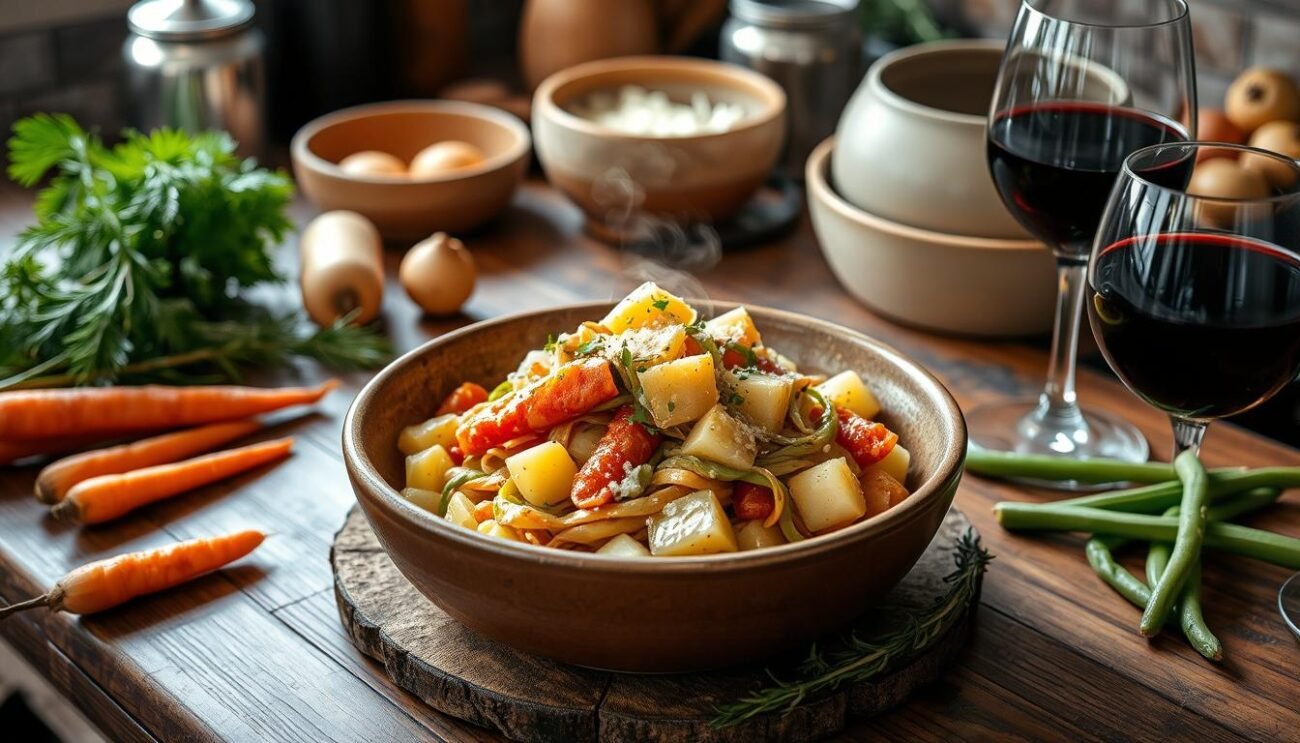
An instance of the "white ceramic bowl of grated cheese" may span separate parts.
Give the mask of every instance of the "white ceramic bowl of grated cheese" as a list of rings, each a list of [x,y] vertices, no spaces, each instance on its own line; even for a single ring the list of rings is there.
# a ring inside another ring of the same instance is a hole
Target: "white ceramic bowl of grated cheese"
[[[784,143],[786,98],[779,86],[768,78],[738,66],[703,59],[657,56],[613,58],[574,66],[548,77],[536,90],[533,108],[534,146],[548,179],[582,207],[591,219],[604,223],[611,212],[633,208],[652,214],[689,221],[725,219],[741,207],[767,178]],[[634,195],[610,194],[606,183],[635,184]]]

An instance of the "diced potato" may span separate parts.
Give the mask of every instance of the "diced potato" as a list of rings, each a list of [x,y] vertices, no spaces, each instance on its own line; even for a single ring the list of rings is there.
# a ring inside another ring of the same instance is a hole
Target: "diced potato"
[[[695,423],[681,448],[681,454],[700,458],[738,469],[747,469],[752,466],[757,453],[757,446],[754,435],[744,424],[728,413],[725,407],[719,404],[713,407]]]
[[[553,505],[568,500],[578,468],[566,449],[560,443],[549,441],[507,457],[505,463],[511,477],[523,498],[532,505],[539,506]]]
[[[660,288],[652,282],[646,282],[632,291],[622,300],[602,319],[601,324],[616,334],[628,329],[667,324],[689,324],[695,321],[697,312],[681,299]]]
[[[737,377],[733,384],[734,391],[741,399],[737,407],[740,413],[752,423],[770,432],[780,432],[787,414],[794,383],[792,379],[761,374],[750,374],[742,378]]]
[[[406,487],[440,492],[444,484],[447,470],[454,466],[454,462],[443,446],[436,444],[426,449],[406,457],[405,463]]]
[[[799,514],[807,528],[815,532],[846,524],[861,518],[866,512],[866,505],[859,482],[844,458],[836,458],[811,467],[791,477],[788,482],[788,488]]]
[[[517,531],[511,527],[499,523],[490,519],[477,525],[477,531],[488,536],[509,540],[519,541],[519,535]]]
[[[475,505],[463,492],[455,491],[449,500],[446,518],[450,523],[473,530],[478,528],[478,523],[473,514]]]
[[[567,448],[568,452],[577,464],[584,464],[593,455],[606,430],[605,426],[586,424],[578,427],[571,436]]]
[[[761,520],[752,520],[744,523],[736,533],[737,544],[740,551],[744,551],[785,544],[786,540],[777,524],[766,528]]]
[[[626,534],[620,534],[610,540],[595,553],[623,557],[642,557],[651,555],[650,551],[640,542]]]
[[[888,474],[899,483],[906,483],[910,464],[910,452],[901,445],[896,445],[885,458],[867,467],[865,471],[881,471]]]
[[[456,444],[455,433],[458,421],[458,416],[451,414],[433,417],[422,423],[406,427],[402,431],[399,437],[398,446],[403,454],[410,455],[427,449],[435,445],[440,445],[447,449]]]
[[[670,325],[657,327],[646,327],[630,331],[618,339],[617,344],[628,348],[639,367],[652,366],[676,359],[682,355],[686,337],[685,327],[681,325]]]
[[[880,470],[864,471],[860,483],[864,499],[867,505],[866,514],[869,517],[877,515],[900,503],[908,497],[909,493],[898,481],[888,474]]]
[[[761,337],[754,323],[747,310],[743,307],[737,307],[704,323],[704,327],[709,336],[729,342],[735,342],[747,346],[752,347],[761,343]]]
[[[638,375],[649,406],[649,411],[656,425],[662,428],[696,421],[718,402],[718,392],[712,355],[702,354],[680,359],[651,367]]]
[[[851,370],[847,370],[830,378],[816,387],[832,404],[849,410],[867,419],[873,419],[879,414],[881,407],[874,395],[856,372]]]
[[[436,512],[439,503],[441,499],[441,493],[435,491],[418,488],[407,487],[400,491],[400,495],[405,499],[415,505],[425,510],[432,512]]]
[[[650,520],[648,532],[651,553],[656,556],[679,556],[712,554],[737,551],[736,537],[726,514],[721,505],[711,491],[701,490],[673,501],[665,506],[661,512]]]

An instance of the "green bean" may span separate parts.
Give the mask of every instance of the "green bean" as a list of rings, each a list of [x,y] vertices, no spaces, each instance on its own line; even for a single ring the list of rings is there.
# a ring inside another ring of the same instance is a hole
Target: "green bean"
[[[1223,659],[1222,645],[1216,636],[1212,633],[1204,619],[1201,603],[1201,560],[1197,559],[1193,564],[1180,595],[1178,616],[1180,625],[1185,636],[1193,647],[1207,659],[1218,661]]]
[[[1207,474],[1195,451],[1189,450],[1181,453],[1175,460],[1174,467],[1184,485],[1184,496],[1179,509],[1177,534],[1166,566],[1157,579],[1150,580],[1151,598],[1143,614],[1139,627],[1141,632],[1148,637],[1157,634],[1178,597],[1194,564],[1199,558],[1206,530]]]
[[[1182,491],[1182,483],[1175,481],[1051,502],[1045,506],[1075,506],[1136,513],[1158,514],[1180,502]],[[1245,491],[1264,488],[1281,489],[1300,486],[1300,467],[1275,467],[1246,470],[1238,468],[1211,470],[1209,474],[1209,499],[1214,502]]]
[[[1177,476],[1171,464],[1158,462],[1136,463],[1105,459],[1092,459],[1078,460],[1042,455],[1028,455],[994,451],[977,447],[970,447],[967,452],[966,469],[976,474],[998,477],[1024,478],[1059,481],[1070,480],[1086,483],[1138,482],[1143,483],[1158,483],[1174,480]]]
[[[1003,502],[994,507],[1000,525],[1010,530],[1075,531],[1150,541],[1173,541],[1177,535],[1178,518],[1134,514],[1073,506],[1050,506]],[[1206,529],[1205,546],[1300,570],[1300,539],[1261,530],[1223,523],[1212,523]],[[1211,508],[1207,516],[1213,520],[1215,510]]]
[[[1131,573],[1114,559],[1112,551],[1126,540],[1114,537],[1094,537],[1087,541],[1085,553],[1090,564],[1102,579],[1128,601],[1139,608],[1145,608],[1150,598],[1150,591],[1147,585]]]

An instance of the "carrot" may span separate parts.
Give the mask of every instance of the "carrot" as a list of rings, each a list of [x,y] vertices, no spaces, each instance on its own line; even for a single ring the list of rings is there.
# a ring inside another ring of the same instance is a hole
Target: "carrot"
[[[494,514],[494,505],[492,500],[488,499],[480,502],[474,506],[473,515],[476,522],[481,523],[493,518]]]
[[[77,614],[91,614],[117,606],[133,598],[171,588],[218,569],[250,553],[263,542],[265,535],[258,530],[247,530],[224,536],[196,539],[153,550],[130,553],[90,563],[70,572],[56,583],[49,592],[37,598],[0,609],[0,619],[21,611],[43,606],[52,611],[66,611]]]
[[[459,445],[465,455],[480,455],[492,447],[529,433],[545,431],[617,396],[618,390],[607,360],[596,358],[575,360],[560,367],[547,376],[486,406],[481,407],[461,421],[456,433]]]
[[[26,390],[0,393],[0,440],[24,440],[32,438],[51,438],[71,435],[112,434],[150,429],[166,429],[239,419],[294,405],[314,403],[340,384],[336,379],[311,388],[298,387],[271,389],[232,386],[172,387],[159,386]]]
[[[39,501],[51,504],[59,502],[71,487],[85,480],[102,475],[122,473],[156,465],[174,462],[212,449],[225,443],[248,435],[261,428],[261,423],[251,419],[209,425],[168,434],[123,445],[81,453],[57,461],[44,468],[38,476],[35,485],[35,495]]]
[[[489,394],[485,388],[472,382],[465,382],[452,391],[441,403],[434,416],[450,414],[462,414],[474,406],[488,400]]]
[[[633,421],[634,409],[632,405],[624,405],[617,410],[591,456],[578,472],[572,485],[571,500],[580,509],[594,509],[615,500],[614,487],[630,475],[633,469],[650,461],[662,441],[662,436],[650,433],[645,426]]]
[[[289,454],[293,438],[283,438],[201,456],[183,461],[155,466],[124,473],[103,475],[80,482],[70,489],[63,500],[52,508],[51,512],[55,517],[90,524],[111,520],[139,507],[227,478]]]

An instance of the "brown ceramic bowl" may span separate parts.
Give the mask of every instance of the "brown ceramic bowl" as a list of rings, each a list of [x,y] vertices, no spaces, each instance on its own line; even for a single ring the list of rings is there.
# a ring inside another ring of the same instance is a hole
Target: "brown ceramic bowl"
[[[786,98],[781,88],[769,78],[739,66],[703,59],[663,56],[613,58],[577,65],[552,75],[539,86],[533,100],[533,127],[538,157],[550,182],[571,197],[598,225],[611,213],[633,207],[605,184],[614,176],[625,174],[644,191],[644,199],[634,206],[647,213],[673,218],[722,220],[736,212],[763,183],[776,161],[784,141]],[[704,91],[712,101],[736,102],[746,107],[748,115],[727,132],[677,137],[661,137],[623,133],[570,113],[570,106],[592,92],[618,89],[627,84],[666,92],[672,100],[689,101],[692,91]]]
[[[354,491],[376,534],[400,571],[428,598],[452,616],[487,637],[525,651],[589,667],[642,672],[670,672],[717,668],[753,660],[809,641],[856,618],[909,571],[934,536],[953,499],[962,471],[966,446],[965,422],[953,398],[933,376],[889,347],[835,324],[781,311],[749,307],[766,341],[812,371],[858,370],[869,381],[887,412],[882,416],[913,454],[908,483],[913,495],[892,510],[834,533],[765,550],[684,558],[625,558],[570,552],[492,539],[446,522],[400,498],[404,461],[395,443],[402,428],[431,416],[443,394],[465,379],[491,384],[514,368],[524,351],[541,345],[549,334],[604,315],[610,303],[587,303],[487,321],[445,335],[403,356],[378,374],[355,399],[344,422],[343,453]]]
[[[311,121],[296,133],[290,147],[295,178],[306,196],[322,210],[346,209],[358,212],[373,221],[385,238],[396,240],[419,240],[437,231],[462,232],[478,226],[503,210],[526,173],[531,143],[528,128],[515,117],[496,108],[472,103],[448,101],[398,101],[365,105],[334,112]],[[371,149],[387,152],[407,162],[426,146],[444,140],[460,140],[475,145],[488,156],[482,164],[441,175],[416,179],[370,178],[344,173],[336,164],[351,153]]]

